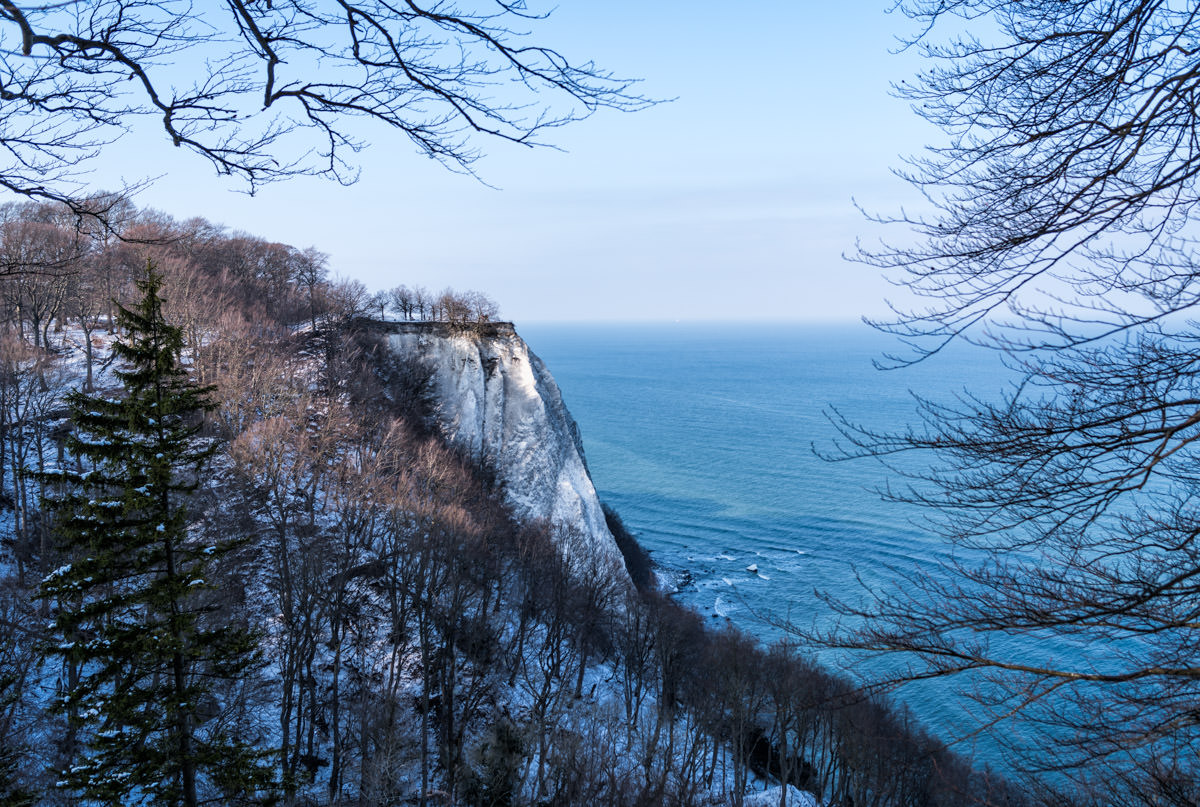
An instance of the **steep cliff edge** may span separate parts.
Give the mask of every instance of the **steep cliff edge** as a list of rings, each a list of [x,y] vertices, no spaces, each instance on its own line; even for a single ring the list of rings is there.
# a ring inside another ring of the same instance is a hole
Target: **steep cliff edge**
[[[563,402],[557,384],[543,362],[531,352],[510,323],[484,323],[467,330],[440,323],[414,322],[386,322],[375,324],[386,333],[390,350],[422,360],[432,371],[439,423],[450,440],[491,465],[504,485],[506,497],[519,518],[542,519],[573,534],[562,549],[573,560],[591,558],[624,569],[619,550],[608,527],[587,468],[578,428]]]

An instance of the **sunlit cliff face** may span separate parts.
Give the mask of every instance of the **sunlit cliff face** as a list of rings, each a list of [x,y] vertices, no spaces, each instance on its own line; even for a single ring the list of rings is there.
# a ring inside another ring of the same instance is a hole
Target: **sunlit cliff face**
[[[422,360],[432,369],[437,418],[451,441],[492,466],[503,485],[507,500],[521,519],[546,521],[557,531],[561,548],[573,563],[598,563],[624,572],[620,554],[609,530],[587,468],[578,428],[563,402],[558,387],[548,369],[507,323],[494,323],[473,331],[448,329],[436,323],[388,323],[390,349]]]

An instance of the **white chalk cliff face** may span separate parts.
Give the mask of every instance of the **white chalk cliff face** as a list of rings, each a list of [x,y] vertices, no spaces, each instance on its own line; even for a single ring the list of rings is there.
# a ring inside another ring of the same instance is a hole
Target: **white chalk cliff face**
[[[509,323],[490,323],[473,332],[455,330],[438,323],[387,323],[390,348],[399,353],[421,357],[432,369],[439,421],[451,441],[492,464],[504,486],[508,502],[520,519],[545,519],[571,536],[562,549],[573,562],[593,558],[624,573],[623,561],[606,523],[586,465],[578,428],[563,402],[558,386],[542,361],[531,352]]]

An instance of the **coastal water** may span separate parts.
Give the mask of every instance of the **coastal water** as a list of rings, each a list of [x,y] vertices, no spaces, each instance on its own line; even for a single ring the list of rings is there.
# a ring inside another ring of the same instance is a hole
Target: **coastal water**
[[[838,435],[827,414],[833,406],[850,420],[888,431],[918,422],[912,391],[942,399],[965,389],[992,396],[1005,384],[1006,374],[995,357],[958,347],[905,370],[880,371],[872,362],[901,348],[894,340],[860,325],[825,326],[766,324],[521,325],[522,336],[549,367],[581,429],[590,470],[601,499],[615,508],[657,562],[684,582],[678,597],[716,620],[728,619],[769,641],[779,633],[768,617],[825,625],[831,614],[816,592],[852,601],[896,578],[893,568],[932,567],[946,549],[920,525],[920,511],[882,501],[875,490],[898,480],[874,460],[829,463],[817,453],[834,451]],[[963,732],[964,704],[941,682],[904,692],[902,697],[930,727],[947,738]],[[959,747],[995,762],[994,745],[985,738]]]

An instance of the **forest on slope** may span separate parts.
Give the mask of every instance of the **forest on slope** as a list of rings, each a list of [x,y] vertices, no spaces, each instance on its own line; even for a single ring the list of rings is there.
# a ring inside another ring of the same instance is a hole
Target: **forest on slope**
[[[194,219],[183,221],[109,200],[111,226],[93,230],[63,207],[29,204],[0,207],[0,515],[0,801],[9,804],[238,804],[703,805],[755,803],[888,806],[1072,804],[1050,790],[1018,789],[961,759],[883,698],[817,666],[795,641],[764,647],[732,627],[713,628],[654,588],[633,540],[614,512],[609,519],[630,569],[597,568],[558,549],[573,536],[512,517],[490,469],[449,445],[439,432],[427,367],[386,351],[362,322],[383,303],[355,281],[331,281],[323,256]],[[132,497],[95,432],[106,412],[132,413],[139,393],[130,379],[130,358],[155,312],[178,345],[155,354],[178,371],[178,388],[196,396],[179,450],[201,472],[175,482],[167,504],[179,517],[177,550],[205,571],[190,578],[141,557],[112,560],[137,566],[136,577],[77,578],[78,588],[60,585],[150,506]],[[172,607],[190,616],[178,636],[188,652],[121,654],[100,640],[116,625],[137,643],[139,619],[152,626],[163,605],[134,598],[135,586],[165,582]],[[168,679],[170,657],[188,694],[162,706],[175,721],[113,707],[122,696]],[[210,636],[245,637],[235,665],[198,640]],[[121,518],[88,521],[106,484]],[[90,710],[73,697],[85,681],[97,681]],[[95,619],[87,604],[104,600],[121,607]],[[84,614],[66,637],[63,615]]]

